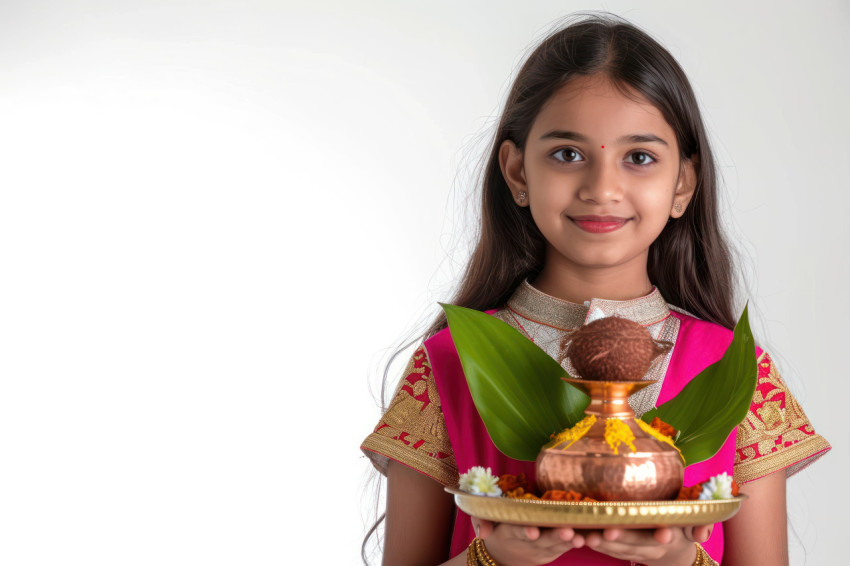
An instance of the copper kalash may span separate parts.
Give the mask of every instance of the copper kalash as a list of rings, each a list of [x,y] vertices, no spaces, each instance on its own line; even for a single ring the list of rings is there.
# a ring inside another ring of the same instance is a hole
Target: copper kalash
[[[563,378],[587,394],[592,399],[584,414],[595,417],[595,422],[579,439],[555,440],[544,446],[537,458],[537,483],[542,490],[574,490],[586,496],[603,501],[642,501],[674,499],[683,484],[684,463],[678,449],[646,432],[635,420],[635,413],[628,403],[628,396],[655,382],[640,380],[656,357],[669,350],[671,344],[654,341],[646,329],[637,323],[617,317],[608,317],[590,323],[569,336],[562,346],[573,365],[583,379]],[[627,442],[612,445],[606,437],[606,428],[628,435],[624,427],[635,437]]]

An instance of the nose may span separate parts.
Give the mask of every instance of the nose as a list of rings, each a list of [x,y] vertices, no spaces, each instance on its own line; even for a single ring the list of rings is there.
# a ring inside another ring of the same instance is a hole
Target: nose
[[[623,196],[623,190],[622,183],[616,163],[608,163],[600,159],[586,169],[587,173],[580,186],[578,195],[580,199],[597,204],[605,204],[622,200]]]

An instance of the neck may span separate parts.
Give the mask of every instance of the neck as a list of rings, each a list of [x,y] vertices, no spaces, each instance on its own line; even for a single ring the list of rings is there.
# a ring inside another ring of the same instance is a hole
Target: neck
[[[537,278],[532,282],[534,287],[546,294],[569,302],[581,304],[594,298],[612,300],[629,300],[645,296],[652,292],[652,284],[649,279],[646,267],[646,257],[642,262],[637,259],[622,265],[598,268],[591,268],[547,261]]]

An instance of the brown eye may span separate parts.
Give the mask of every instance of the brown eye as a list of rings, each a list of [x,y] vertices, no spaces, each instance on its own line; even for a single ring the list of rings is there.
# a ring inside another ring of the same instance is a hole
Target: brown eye
[[[651,163],[655,162],[655,159],[647,153],[643,152],[635,152],[629,155],[632,159],[632,163],[639,165],[647,165]]]
[[[576,151],[570,148],[564,148],[558,150],[552,154],[557,161],[568,163],[582,160],[580,154]],[[563,155],[563,159],[556,157],[560,155]]]

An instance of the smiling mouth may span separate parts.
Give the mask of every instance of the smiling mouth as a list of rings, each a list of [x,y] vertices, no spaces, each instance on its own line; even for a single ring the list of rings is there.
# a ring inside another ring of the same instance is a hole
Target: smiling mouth
[[[592,233],[605,233],[614,231],[620,228],[630,220],[625,218],[609,216],[580,216],[576,217],[567,217],[582,230]]]

